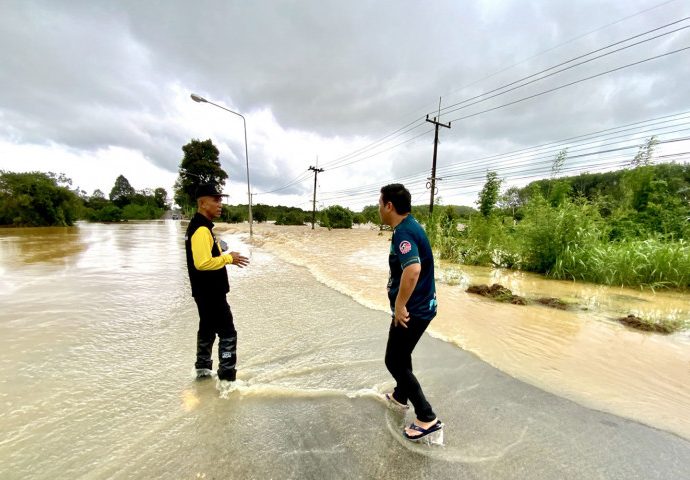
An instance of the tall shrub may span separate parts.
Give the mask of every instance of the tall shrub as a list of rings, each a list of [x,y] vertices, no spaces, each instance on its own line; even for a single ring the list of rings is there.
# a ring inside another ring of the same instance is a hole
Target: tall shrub
[[[566,200],[557,207],[551,207],[541,195],[535,195],[525,208],[525,216],[516,229],[518,236],[523,264],[525,269],[542,273],[550,273],[561,255],[569,251],[585,248],[598,244],[604,233],[603,225],[597,209],[585,200],[574,201]]]
[[[334,205],[325,209],[321,213],[321,225],[330,228],[340,229],[345,228],[347,229],[352,228],[354,213],[348,209],[338,205]]]

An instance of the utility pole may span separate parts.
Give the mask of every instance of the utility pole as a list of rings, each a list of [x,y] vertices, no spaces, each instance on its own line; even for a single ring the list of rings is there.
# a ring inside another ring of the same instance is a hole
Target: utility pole
[[[434,117],[431,121],[428,114],[426,116],[426,121],[435,124],[435,135],[434,142],[433,159],[431,176],[428,180],[427,186],[431,191],[429,212],[431,216],[433,212],[434,198],[436,186],[435,185],[437,179],[436,176],[436,171],[437,151],[439,132],[439,126],[451,129],[451,123],[445,124],[439,122],[440,118],[440,114],[441,98],[439,98],[439,110],[438,117]]]
[[[310,166],[309,169],[314,171],[314,183],[313,200],[312,221],[312,230],[314,229],[315,221],[315,205],[316,195],[317,177],[319,172],[323,172],[325,170]]]

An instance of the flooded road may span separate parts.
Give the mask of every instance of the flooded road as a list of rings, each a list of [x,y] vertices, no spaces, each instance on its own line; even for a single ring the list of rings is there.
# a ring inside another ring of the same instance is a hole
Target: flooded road
[[[476,354],[485,361],[517,378],[590,407],[628,417],[690,438],[690,331],[668,336],[635,331],[616,323],[613,319],[632,314],[647,318],[676,318],[690,320],[690,294],[664,291],[655,292],[546,279],[534,274],[442,263],[436,271],[440,313],[428,328],[431,335],[457,345]],[[391,234],[370,229],[334,230],[262,225],[255,229],[256,243],[294,264],[307,267],[316,278],[368,307],[388,312],[389,307],[384,288],[388,273],[387,252]],[[571,310],[563,311],[539,305],[522,306],[499,303],[465,292],[468,284],[487,284],[500,283],[519,295],[529,298],[552,297],[564,299],[574,305]],[[245,230],[247,226],[226,225],[228,232]]]
[[[457,348],[456,343],[489,357],[491,345],[516,367],[542,355],[544,359],[535,376],[541,379],[559,349],[538,343],[541,322],[556,323],[564,351],[574,359],[603,353],[585,350],[587,336],[615,332],[605,341],[618,344],[641,335],[595,317],[589,327],[544,309],[543,317],[524,316],[520,322],[497,321],[504,307],[459,295],[456,315],[477,319],[496,339],[482,341],[479,331],[439,316],[433,334],[451,341],[423,337],[415,357],[415,367],[436,410],[447,425],[445,446],[432,448],[403,441],[399,433],[405,420],[387,410],[378,395],[393,386],[382,360],[389,317],[379,306],[384,301],[386,238],[371,233],[318,231],[311,244],[304,231],[258,229],[254,245],[245,244],[246,234],[227,228],[222,236],[232,247],[251,256],[250,268],[229,270],[231,289],[229,296],[238,331],[238,383],[193,380],[194,345],[198,318],[189,290],[183,252],[183,229],[177,221],[108,225],[85,224],[69,229],[12,229],[0,231],[0,417],[2,478],[360,478],[409,477],[462,478],[650,478],[680,478],[690,459],[690,442],[668,433],[585,408],[522,383]],[[687,382],[673,386],[687,370],[674,373],[673,365],[682,365],[685,337],[655,337],[639,336],[669,352],[648,385],[650,398],[674,398],[687,413]],[[441,286],[442,309],[452,308],[457,285]],[[506,352],[521,336],[535,345]],[[627,353],[630,361],[641,356],[634,342]],[[684,416],[677,416],[675,433],[683,434]],[[677,413],[665,406],[658,409],[670,417]]]

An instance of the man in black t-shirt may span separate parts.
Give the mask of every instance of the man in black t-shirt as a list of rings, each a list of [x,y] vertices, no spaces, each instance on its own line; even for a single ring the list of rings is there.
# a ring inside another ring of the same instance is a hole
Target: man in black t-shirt
[[[402,184],[391,184],[382,188],[379,200],[379,213],[383,223],[394,228],[389,255],[390,276],[388,283],[388,293],[392,313],[392,317],[384,362],[397,383],[394,391],[386,396],[390,403],[400,409],[405,409],[409,400],[415,408],[416,419],[403,433],[409,440],[417,440],[442,429],[444,425],[436,416],[412,370],[411,354],[430,322],[435,317],[437,307],[432,250],[425,232],[411,214],[411,194]]]

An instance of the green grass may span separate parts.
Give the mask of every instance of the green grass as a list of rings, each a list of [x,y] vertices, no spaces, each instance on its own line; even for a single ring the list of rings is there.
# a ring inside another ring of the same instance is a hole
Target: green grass
[[[600,244],[588,249],[567,250],[560,255],[554,268],[549,274],[555,278],[580,280],[609,285],[634,286],[645,286],[653,288],[672,288],[685,289],[690,287],[690,245],[683,241],[662,241],[658,239],[646,239]]]

